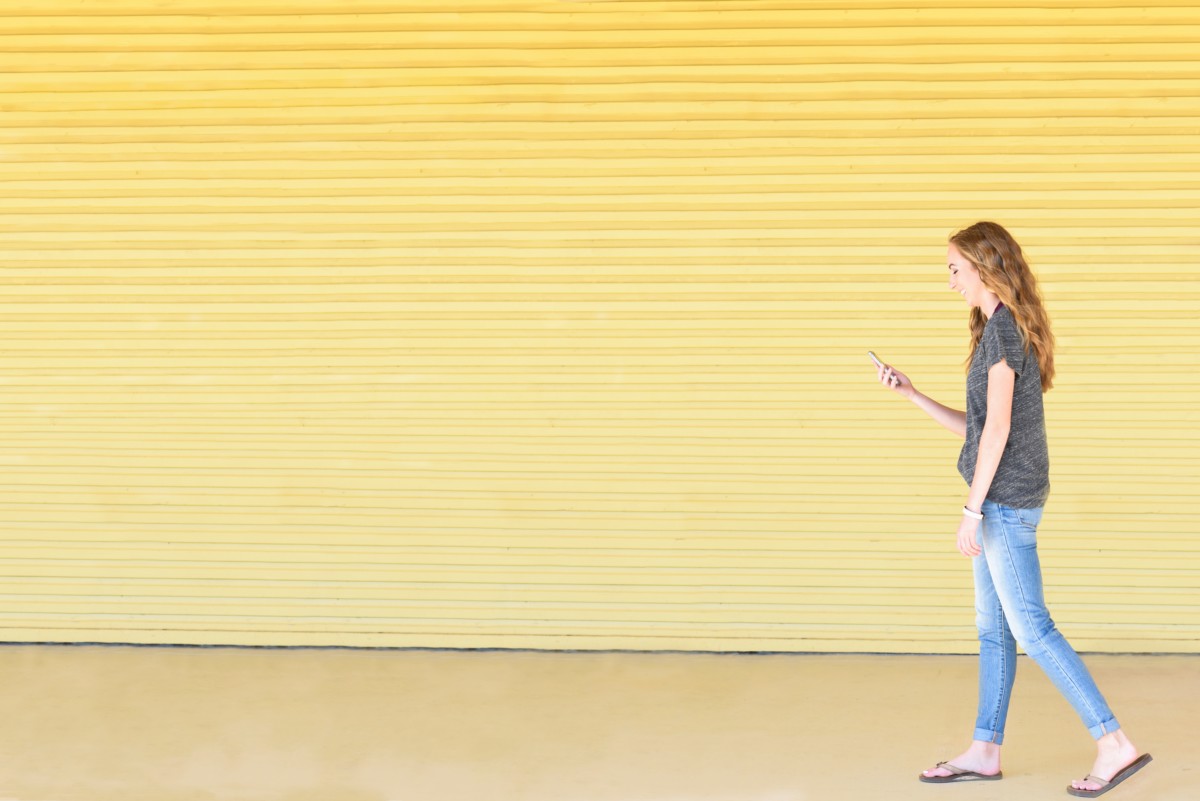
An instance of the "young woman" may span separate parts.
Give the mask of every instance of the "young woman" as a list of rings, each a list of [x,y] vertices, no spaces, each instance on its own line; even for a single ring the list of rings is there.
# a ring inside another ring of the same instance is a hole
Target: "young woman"
[[[920,774],[920,781],[936,783],[1001,779],[1000,751],[1016,666],[1016,643],[1020,643],[1074,707],[1097,744],[1098,754],[1090,774],[1067,787],[1069,794],[1092,798],[1108,791],[1151,761],[1150,754],[1140,754],[1118,723],[1079,656],[1056,627],[1044,604],[1035,533],[1049,492],[1049,465],[1042,396],[1052,385],[1054,339],[1036,282],[1019,246],[1007,230],[994,222],[978,222],[950,236],[947,252],[950,289],[961,294],[970,310],[971,351],[968,360],[966,412],[944,407],[916,390],[907,376],[887,364],[877,369],[881,384],[914,403],[943,426],[964,439],[957,466],[969,488],[957,533],[957,549],[972,560],[980,657],[979,698],[972,743],[963,753]]]

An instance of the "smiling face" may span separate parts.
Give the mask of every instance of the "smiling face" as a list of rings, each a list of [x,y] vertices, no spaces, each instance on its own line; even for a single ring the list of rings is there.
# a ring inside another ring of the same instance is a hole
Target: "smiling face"
[[[970,262],[951,242],[947,249],[947,261],[949,276],[949,288],[963,296],[969,307],[993,308],[998,298],[984,286],[977,270]]]

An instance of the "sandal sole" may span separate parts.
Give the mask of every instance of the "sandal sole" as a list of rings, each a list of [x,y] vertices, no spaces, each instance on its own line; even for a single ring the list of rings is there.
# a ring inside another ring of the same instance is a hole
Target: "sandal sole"
[[[1147,764],[1152,761],[1152,756],[1147,753],[1141,755],[1138,759],[1123,768],[1109,780],[1108,784],[1096,790],[1083,790],[1068,786],[1067,791],[1070,795],[1087,798],[1095,798],[1109,791],[1134,774]]]

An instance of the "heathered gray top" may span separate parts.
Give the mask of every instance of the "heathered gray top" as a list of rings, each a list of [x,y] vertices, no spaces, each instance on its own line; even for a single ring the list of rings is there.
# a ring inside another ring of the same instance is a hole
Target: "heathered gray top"
[[[1002,359],[1015,371],[1010,433],[996,472],[986,497],[989,501],[1017,508],[1035,508],[1044,506],[1049,496],[1049,463],[1042,397],[1040,367],[1032,349],[1024,349],[1019,329],[1009,309],[1001,304],[987,321],[968,373],[967,384],[966,436],[958,461],[958,470],[969,486],[974,478],[981,436],[987,413],[988,370]]]

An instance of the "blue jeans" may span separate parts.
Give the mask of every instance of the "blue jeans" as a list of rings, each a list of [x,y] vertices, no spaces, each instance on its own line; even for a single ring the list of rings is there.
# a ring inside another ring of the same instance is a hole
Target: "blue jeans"
[[[973,739],[1001,744],[1016,670],[1016,646],[1018,641],[1074,708],[1095,740],[1120,727],[1083,662],[1056,627],[1045,605],[1035,532],[1041,520],[1043,508],[1015,508],[985,500],[981,510],[984,516],[976,536],[983,553],[973,559],[978,636],[980,643],[980,671],[978,711]]]

